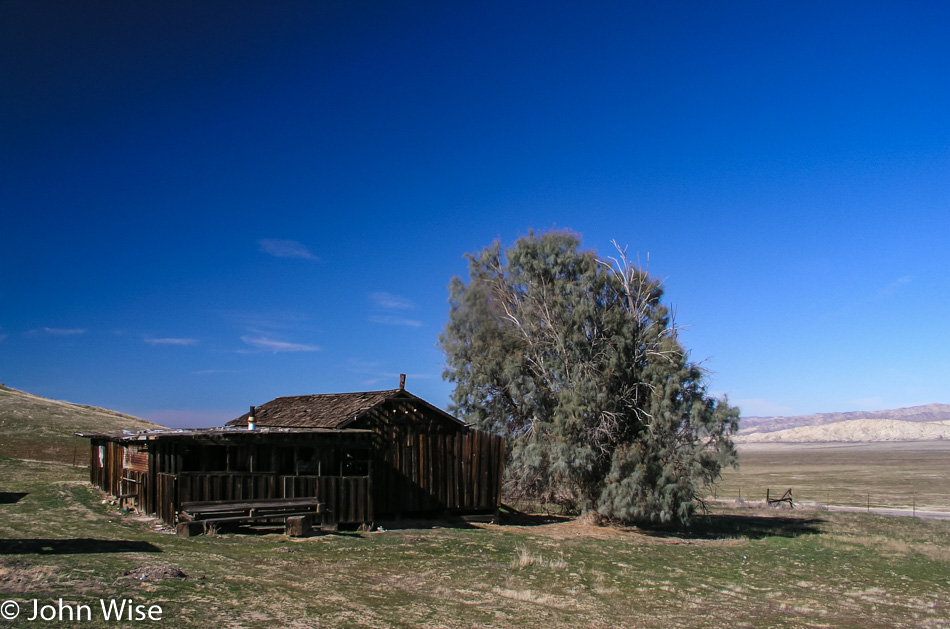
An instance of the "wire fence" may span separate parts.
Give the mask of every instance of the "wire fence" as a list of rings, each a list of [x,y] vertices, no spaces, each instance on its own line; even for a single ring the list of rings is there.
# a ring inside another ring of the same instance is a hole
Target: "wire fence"
[[[892,493],[877,493],[870,491],[809,491],[800,493],[791,488],[776,489],[771,487],[754,487],[743,492],[743,488],[739,486],[723,491],[720,487],[713,488],[712,500],[716,502],[748,507],[764,507],[820,510],[829,509],[914,516],[922,515],[942,517],[950,517],[950,501],[934,500],[934,494],[928,492],[930,499],[920,500],[917,494],[904,495]]]

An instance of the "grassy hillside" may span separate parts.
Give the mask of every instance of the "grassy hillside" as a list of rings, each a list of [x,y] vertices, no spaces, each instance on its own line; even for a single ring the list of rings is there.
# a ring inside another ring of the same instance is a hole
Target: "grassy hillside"
[[[88,440],[75,437],[74,432],[153,429],[162,427],[138,418],[106,409],[52,400],[0,385],[0,456],[15,458],[85,464],[88,457]]]

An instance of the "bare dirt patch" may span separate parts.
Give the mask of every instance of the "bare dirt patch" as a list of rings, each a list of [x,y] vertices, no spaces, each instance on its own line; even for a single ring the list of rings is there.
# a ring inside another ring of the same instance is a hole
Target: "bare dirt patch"
[[[45,565],[33,565],[26,561],[14,559],[0,562],[0,587],[3,591],[17,594],[45,589],[50,580],[54,578],[57,571],[54,567]]]
[[[124,573],[124,575],[134,580],[138,581],[157,582],[170,579],[184,580],[188,577],[181,569],[175,566],[165,565],[157,566],[144,566],[135,568]]]

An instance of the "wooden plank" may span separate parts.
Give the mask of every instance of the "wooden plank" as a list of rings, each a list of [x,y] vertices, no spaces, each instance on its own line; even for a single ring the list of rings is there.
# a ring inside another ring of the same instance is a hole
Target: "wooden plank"
[[[462,486],[462,480],[465,476],[462,471],[462,443],[464,435],[458,431],[455,435],[455,449],[453,459],[452,473],[455,474],[455,496],[452,501],[452,507],[457,509],[462,503],[463,497],[465,494],[465,490]]]
[[[478,442],[476,434],[473,431],[468,434],[470,444],[469,461],[469,475],[468,484],[469,486],[468,499],[464,507],[470,508],[474,506],[477,501],[477,492],[478,486],[477,482],[478,462]]]
[[[331,517],[335,519],[336,503],[330,491],[331,487],[330,488],[329,478],[321,476],[317,481],[317,491],[316,496],[322,500],[327,506],[327,510],[332,514]]]
[[[423,490],[420,494],[423,504],[421,508],[425,510],[425,498],[429,489],[427,473],[428,463],[427,440],[425,432],[421,430],[417,427],[417,438],[419,457],[418,466],[419,464],[419,487]]]
[[[490,493],[489,490],[491,480],[490,475],[491,435],[488,433],[479,432],[479,438],[482,444],[481,450],[480,475],[479,474],[480,488],[478,506],[482,508],[491,506],[489,498]]]
[[[460,498],[458,506],[460,508],[464,505],[468,504],[469,500],[469,493],[470,463],[469,459],[470,445],[470,439],[469,434],[465,434],[460,441],[460,467],[461,471],[460,484]]]
[[[439,452],[438,460],[439,468],[437,474],[439,481],[439,500],[443,509],[448,505],[449,499],[448,452],[448,436],[445,431],[440,430],[438,434],[438,440],[439,444],[438,448]]]
[[[346,502],[346,517],[347,521],[352,521],[355,519],[357,510],[356,506],[357,502],[356,488],[352,478],[343,478],[344,490],[344,495]]]
[[[246,515],[219,517],[194,520],[188,523],[201,524],[231,523],[242,522],[249,522],[271,520],[279,520],[291,517],[306,516],[313,516],[314,512],[287,512],[285,513],[277,513],[253,515]]]
[[[472,502],[468,506],[479,506],[480,499],[481,479],[482,468],[481,448],[482,444],[481,433],[474,431],[471,432],[473,445],[472,462],[472,475],[473,487]]]
[[[504,465],[506,453],[506,442],[500,435],[498,438],[499,442],[498,455],[496,462],[497,475],[496,496],[496,508],[500,507],[502,503],[502,495],[504,476]]]
[[[455,450],[454,446],[455,442],[455,438],[451,430],[446,433],[446,462],[447,484],[447,492],[446,508],[453,508],[455,500]]]
[[[180,511],[197,512],[213,512],[217,510],[234,509],[250,509],[279,508],[303,506],[317,506],[321,502],[316,498],[296,498],[292,499],[269,499],[234,501],[193,501],[180,503]]]
[[[412,432],[410,432],[409,438],[411,442],[410,448],[411,466],[411,477],[413,485],[417,486],[420,484],[419,461],[420,456],[419,452],[418,435]]]
[[[446,496],[445,503],[446,508],[451,509],[455,509],[455,436],[450,431],[445,437],[445,454],[446,488],[448,492]]]
[[[181,487],[179,489],[179,500],[191,500],[190,489],[188,484],[187,479],[183,479],[181,483]]]
[[[342,476],[338,476],[333,478],[335,490],[335,501],[337,505],[337,508],[342,514],[345,508],[345,493],[342,480],[343,480]]]
[[[409,431],[411,442],[410,452],[412,465],[411,470],[411,483],[407,488],[407,502],[405,508],[406,511],[412,512],[420,510],[419,488],[421,483],[420,476],[420,466],[419,435],[410,428]]]
[[[470,484],[471,490],[469,500],[465,506],[467,508],[477,507],[479,491],[479,486],[480,440],[476,431],[472,431],[468,434],[472,446],[471,453]]]
[[[370,469],[370,475],[366,477],[364,481],[365,487],[366,501],[364,517],[364,523],[369,524],[373,522],[375,518],[375,503],[374,498],[372,469]]]
[[[428,509],[437,508],[438,502],[438,485],[436,481],[435,469],[435,459],[437,455],[437,448],[435,447],[433,435],[431,431],[427,430],[425,438],[427,450],[427,484],[426,488],[430,504]]]

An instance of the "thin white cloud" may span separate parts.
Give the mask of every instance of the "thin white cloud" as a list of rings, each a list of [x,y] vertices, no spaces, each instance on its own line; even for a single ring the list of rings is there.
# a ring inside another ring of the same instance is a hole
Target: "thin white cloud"
[[[78,335],[86,333],[88,329],[65,329],[44,327],[42,330],[48,334],[59,335]]]
[[[406,310],[414,309],[415,305],[412,301],[404,297],[386,292],[375,292],[370,294],[370,298],[374,301],[377,307],[385,309]]]
[[[904,286],[911,283],[914,279],[914,277],[910,275],[905,275],[889,283],[877,292],[877,298],[885,298],[890,296]]]
[[[270,239],[263,239],[258,241],[261,251],[270,255],[281,258],[286,258],[316,260],[316,258],[304,244],[294,240]]]
[[[265,337],[259,337],[241,336],[241,340],[248,345],[257,349],[275,352],[312,352],[322,350],[319,346],[300,344],[287,342]]]
[[[405,297],[386,292],[376,292],[369,294],[369,298],[374,302],[376,311],[402,311],[413,310],[417,307],[412,301]],[[377,314],[369,317],[369,321],[383,325],[413,327],[422,327],[422,322],[418,320],[390,314]]]
[[[369,318],[370,321],[376,323],[386,325],[395,326],[422,327],[422,322],[418,320],[410,319],[388,315],[376,315]]]
[[[199,342],[195,339],[187,338],[146,338],[144,342],[155,345],[171,345],[184,346],[193,345]]]
[[[246,311],[221,311],[222,316],[231,324],[245,333],[262,336],[267,336],[276,331],[312,331],[309,317],[303,314],[293,312],[265,313]]]

